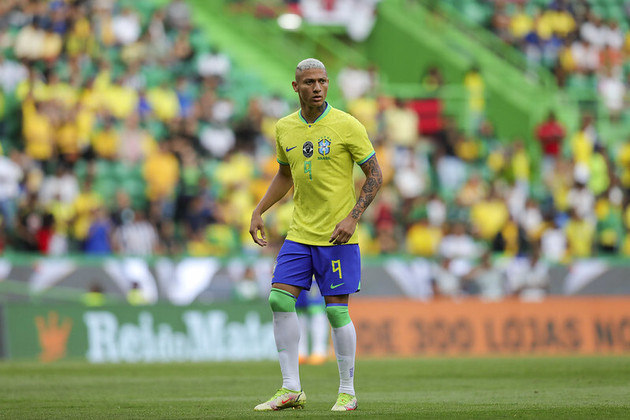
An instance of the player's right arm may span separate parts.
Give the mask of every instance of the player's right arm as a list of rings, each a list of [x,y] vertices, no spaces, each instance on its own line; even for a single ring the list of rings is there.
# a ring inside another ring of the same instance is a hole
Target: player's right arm
[[[280,164],[278,171],[268,188],[265,194],[253,212],[249,232],[255,243],[261,246],[267,246],[266,236],[264,230],[264,224],[262,218],[262,214],[277,202],[283,198],[293,185],[293,182],[289,165]],[[260,237],[257,233],[260,232]]]

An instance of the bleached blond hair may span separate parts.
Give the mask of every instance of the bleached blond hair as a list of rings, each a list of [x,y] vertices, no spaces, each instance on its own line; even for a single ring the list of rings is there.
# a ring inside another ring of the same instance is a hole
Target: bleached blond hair
[[[326,69],[324,65],[321,61],[314,58],[308,58],[303,60],[299,63],[298,64],[296,68],[296,73],[304,71],[310,69],[321,69],[325,71],[326,71]]]

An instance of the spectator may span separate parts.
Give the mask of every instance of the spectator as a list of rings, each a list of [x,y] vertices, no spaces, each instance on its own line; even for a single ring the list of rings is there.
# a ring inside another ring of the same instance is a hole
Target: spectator
[[[82,300],[85,306],[92,307],[99,307],[104,305],[106,300],[104,295],[102,286],[97,283],[93,283],[90,287],[88,292],[87,292],[82,296]]]
[[[104,159],[113,160],[117,158],[121,142],[120,134],[114,124],[114,119],[110,117],[106,117],[103,122],[103,127],[93,133],[91,142],[92,148],[96,156]]]
[[[163,141],[159,143],[159,148],[153,153],[149,155],[144,165],[143,170],[144,178],[147,184],[147,196],[151,202],[171,202],[174,198],[175,188],[180,176],[180,167],[176,158],[169,149],[168,142]]]
[[[407,234],[406,249],[410,254],[428,258],[437,256],[442,239],[442,229],[439,227],[431,226],[426,218],[423,218],[412,224]]]
[[[609,113],[610,119],[617,122],[624,107],[624,101],[626,90],[626,88],[619,76],[614,76],[612,67],[607,67],[604,71],[604,73],[599,82],[598,86],[598,90]]]
[[[567,197],[570,211],[574,212],[582,219],[587,219],[592,222],[594,221],[594,210],[595,198],[592,191],[588,189],[585,178],[580,179],[578,178],[569,192]]]
[[[492,264],[490,252],[486,252],[482,255],[480,263],[467,277],[475,283],[479,290],[480,297],[485,300],[494,301],[501,299],[504,295],[505,292],[504,279],[502,272]]]
[[[54,216],[50,213],[47,213],[43,215],[41,227],[37,231],[35,234],[36,244],[37,242],[37,248],[41,254],[48,255],[59,255],[64,254],[67,250],[67,241],[64,237],[56,233]]]
[[[449,297],[451,298],[458,297],[461,293],[461,279],[452,272],[452,262],[447,258],[443,258],[439,264],[438,263],[434,264],[433,269],[432,283],[433,289],[433,296],[437,299],[445,297]]]
[[[562,148],[562,143],[566,134],[563,125],[558,121],[557,121],[555,113],[551,110],[545,120],[536,127],[536,136],[542,147],[543,155],[543,172],[548,172],[554,164],[561,152]]]
[[[15,89],[22,81],[27,79],[28,75],[28,71],[27,67],[20,63],[7,59],[4,55],[0,55],[0,88],[6,93],[13,93]]]
[[[476,203],[470,210],[470,215],[473,229],[482,239],[489,240],[493,239],[505,225],[509,218],[509,213],[506,205],[504,201],[499,195],[495,187],[492,187],[489,197]]]
[[[181,0],[174,0],[167,6],[166,11],[166,20],[169,26],[176,29],[180,30],[185,29],[190,27],[190,11],[188,6],[185,1]]]
[[[421,84],[425,89],[426,91],[436,93],[445,83],[444,78],[438,66],[430,66],[427,71],[425,75],[421,79]]]
[[[100,206],[93,209],[93,219],[92,219],[84,240],[84,251],[86,254],[99,255],[109,255],[112,251],[111,241],[112,229],[112,225],[103,206]]]
[[[141,27],[139,18],[130,8],[126,7],[122,9],[121,13],[115,16],[112,20],[112,30],[117,42],[122,45],[130,44],[135,42],[139,39],[141,32]]]
[[[229,58],[224,54],[212,48],[210,51],[200,55],[197,61],[197,69],[198,73],[202,78],[211,77],[217,78],[221,81],[226,80],[231,68],[231,64]]]
[[[99,193],[93,190],[93,183],[91,177],[86,177],[83,182],[83,184],[80,192],[72,204],[74,217],[73,218],[73,230],[74,237],[77,241],[82,242],[86,239],[89,230],[92,223],[93,216],[98,208],[104,204],[103,199]]]
[[[43,167],[47,167],[53,155],[53,128],[42,104],[34,100],[34,92],[32,89],[22,104],[23,126],[23,134],[26,154],[37,162]]]
[[[126,298],[128,303],[133,306],[140,306],[149,304],[149,301],[147,299],[138,282],[133,281],[129,290],[128,290]]]
[[[449,232],[447,232],[440,242],[439,247],[439,255],[444,258],[452,259],[462,259],[470,261],[479,257],[481,253],[479,247],[475,242],[472,236],[468,234],[466,225],[462,222],[454,222]]]
[[[592,254],[595,235],[595,226],[592,221],[589,221],[582,217],[575,211],[570,211],[570,218],[565,227],[565,231],[567,239],[568,251],[571,258],[589,258]]]
[[[555,263],[564,263],[569,254],[568,253],[568,246],[566,233],[559,224],[557,220],[552,220],[550,226],[543,231],[541,236],[540,243],[541,253],[548,262]]]
[[[11,152],[11,157],[0,156],[0,214],[2,217],[5,228],[11,231],[13,230],[16,222],[15,220],[17,213],[17,202],[20,192],[20,183],[24,175],[20,162],[21,157],[18,151],[16,150]]]
[[[403,100],[395,98],[393,107],[387,108],[384,114],[385,126],[385,132],[388,141],[396,147],[399,152],[398,154],[405,154],[405,151],[400,149],[414,146],[418,139],[418,115],[412,110],[407,108]]]
[[[147,130],[141,127],[138,113],[132,113],[125,121],[123,129],[120,132],[120,140],[117,154],[122,161],[129,164],[135,164],[144,161],[146,157],[155,152],[158,147],[155,140]]]
[[[478,67],[474,66],[467,71],[463,82],[468,94],[468,125],[468,129],[472,132],[477,132],[479,129],[484,118],[485,108],[485,83]]]
[[[174,119],[176,116],[180,115],[180,110],[179,101],[176,92],[169,86],[167,82],[163,82],[159,87],[150,88],[147,92],[147,99],[152,111],[156,117],[162,121],[167,123]]]
[[[39,193],[39,199],[42,204],[46,205],[56,198],[61,202],[69,204],[75,200],[79,193],[79,185],[75,174],[74,174],[64,165],[61,164],[57,166],[56,173],[45,178],[41,186]]]
[[[113,233],[113,240],[114,248],[119,254],[130,256],[150,256],[154,254],[158,245],[158,236],[155,227],[149,223],[143,210],[134,210],[132,220],[124,221],[122,225],[116,228]]]
[[[546,262],[540,258],[540,252],[536,248],[529,260],[529,269],[527,270],[522,278],[522,282],[515,290],[521,300],[532,301],[540,301],[548,294],[550,286],[550,281],[549,268]]]

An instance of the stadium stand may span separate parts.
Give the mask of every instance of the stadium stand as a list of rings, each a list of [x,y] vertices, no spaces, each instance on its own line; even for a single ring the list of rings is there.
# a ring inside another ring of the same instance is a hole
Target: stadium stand
[[[269,237],[276,246],[264,251],[255,250],[248,238],[249,216],[276,170],[273,127],[275,120],[296,108],[294,103],[265,88],[256,71],[233,62],[230,53],[213,43],[213,35],[195,25],[189,4],[178,0],[162,7],[153,2],[109,1],[54,1],[4,1],[0,15],[2,107],[0,175],[4,251],[46,255],[165,255],[218,256],[262,252],[272,256],[286,228],[291,203],[283,203],[269,215]],[[457,278],[457,286],[435,291],[442,294],[479,293],[465,288],[466,280],[488,272],[472,270],[485,255],[532,258],[551,264],[565,264],[578,257],[630,255],[630,147],[624,138],[604,138],[596,126],[602,117],[620,124],[630,124],[622,92],[628,82],[628,16],[619,2],[557,2],[539,0],[526,3],[447,0],[469,23],[489,27],[498,37],[554,71],[559,85],[579,99],[601,94],[608,111],[603,115],[586,108],[579,129],[573,130],[559,121],[510,138],[500,136],[487,112],[488,85],[476,67],[457,80],[435,64],[421,80],[423,94],[410,98],[388,89],[381,73],[366,66],[351,69],[366,85],[340,98],[340,103],[367,126],[384,170],[386,186],[362,221],[362,248],[365,255],[409,255],[440,259],[438,286]],[[588,38],[594,26],[606,31],[611,41],[604,41],[592,67],[584,69],[572,55]],[[538,163],[528,146],[527,138],[557,142],[560,148]],[[462,111],[451,115],[453,92],[464,97]],[[277,14],[289,7],[281,4],[264,13]],[[624,76],[609,80],[605,68]]]

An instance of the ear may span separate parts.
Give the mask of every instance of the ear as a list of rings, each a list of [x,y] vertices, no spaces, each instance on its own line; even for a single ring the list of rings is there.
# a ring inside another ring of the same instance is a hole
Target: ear
[[[295,92],[298,92],[298,83],[295,81],[293,81],[292,84],[292,86]]]

